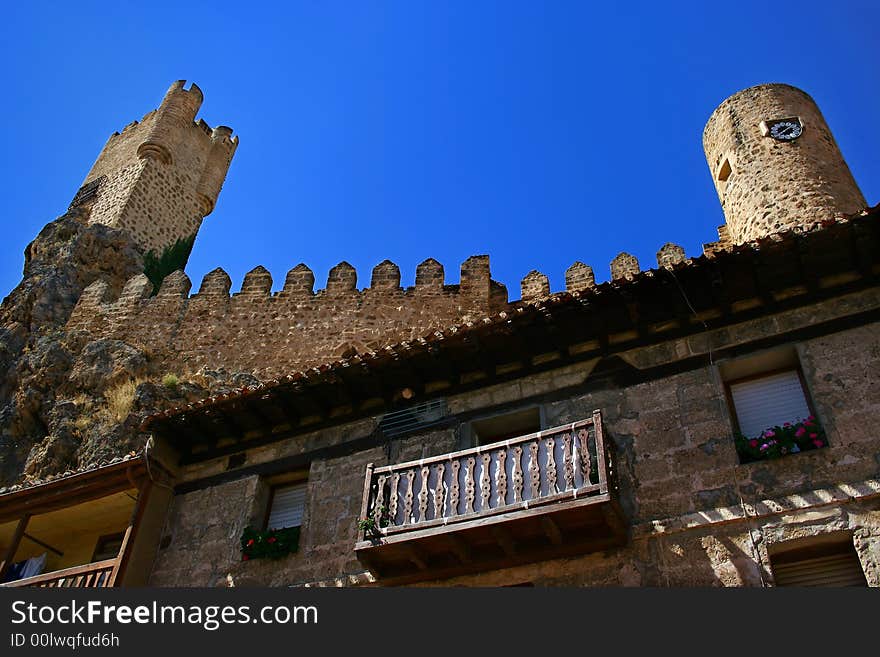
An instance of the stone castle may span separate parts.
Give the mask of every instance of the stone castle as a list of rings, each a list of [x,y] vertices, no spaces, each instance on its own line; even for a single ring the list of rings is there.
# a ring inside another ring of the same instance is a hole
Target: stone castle
[[[130,278],[117,297],[100,278],[85,290],[68,321],[67,329],[87,331],[90,335],[123,340],[160,356],[168,371],[193,373],[205,366],[247,372],[264,379],[402,341],[417,339],[435,329],[477,319],[509,307],[506,287],[491,280],[488,256],[473,256],[461,265],[459,285],[445,285],[444,266],[431,258],[418,265],[413,289],[401,289],[399,268],[387,259],[373,269],[370,288],[356,290],[357,272],[344,261],[330,271],[325,287],[316,293],[313,272],[303,263],[288,271],[282,290],[272,295],[273,276],[260,265],[246,275],[240,290],[230,297],[231,279],[220,267],[206,276],[195,295],[190,296],[191,282],[181,269],[165,279],[156,297],[146,277]],[[868,207],[814,101],[798,89],[778,84],[752,88],[727,100],[713,114],[704,130],[704,148],[728,222],[719,230],[721,241],[706,246],[706,250],[743,243],[793,228],[805,228],[818,219],[854,214]],[[211,128],[194,120],[203,97],[199,87],[178,81],[169,89],[159,109],[112,136],[89,173],[72,206],[86,206],[90,221],[127,230],[141,250],[161,252],[180,240],[193,240],[202,219],[212,210],[238,143],[227,127]],[[794,163],[786,144],[751,135],[749,127],[770,116],[798,116],[812,127],[798,140]],[[548,277],[532,270],[522,280],[521,299],[530,302],[550,295]],[[571,292],[596,286],[592,268],[577,261],[566,271],[566,289]],[[639,262],[623,252],[611,264],[611,280],[620,280],[640,273]],[[684,249],[668,243],[657,253],[659,267],[685,261]]]
[[[623,252],[610,264],[610,280],[598,283],[590,266],[577,261],[566,272],[566,291],[551,295],[548,277],[534,270],[523,277],[519,301],[510,302],[505,286],[492,280],[487,255],[475,255],[461,264],[459,284],[448,284],[442,264],[430,258],[417,267],[414,287],[403,289],[398,266],[387,260],[374,267],[370,287],[358,291],[356,271],[344,261],[332,269],[322,290],[305,264],[290,269],[278,293],[268,270],[253,268],[236,293],[222,268],[207,274],[194,295],[183,268],[202,221],[213,210],[239,142],[232,129],[195,120],[204,97],[197,85],[177,81],[156,110],[111,136],[64,215],[48,226],[27,249],[24,280],[0,307],[0,457],[0,499],[9,502],[0,519],[0,547],[8,546],[3,568],[29,554],[20,541],[42,490],[125,467],[138,478],[139,500],[105,582],[214,585],[227,579],[276,584],[453,582],[610,583],[592,564],[601,549],[625,582],[674,583],[683,574],[664,565],[679,548],[687,560],[712,561],[712,577],[727,585],[773,581],[771,548],[748,531],[731,539],[752,557],[720,558],[703,522],[697,548],[663,547],[647,528],[653,523],[686,528],[689,515],[709,510],[737,515],[747,496],[758,496],[741,521],[760,522],[759,501],[846,484],[855,486],[851,510],[835,492],[836,516],[799,533],[780,526],[777,538],[828,536],[855,546],[867,582],[880,585],[879,471],[864,455],[880,446],[860,428],[829,443],[837,464],[851,463],[850,473],[811,464],[818,477],[788,467],[769,475],[735,450],[730,435],[751,421],[737,401],[742,380],[779,371],[799,372],[805,389],[794,403],[819,408],[822,383],[809,378],[825,366],[814,340],[839,338],[878,360],[876,261],[876,208],[870,210],[814,100],[794,87],[777,83],[753,87],[729,97],[711,115],[703,133],[703,147],[726,219],[717,239],[691,258],[674,243],[659,249],[656,269],[642,271],[636,258]],[[275,570],[241,563],[238,545],[219,536],[270,528],[276,502],[306,479],[309,483],[296,529],[304,548]],[[188,556],[215,524],[198,525],[218,496],[230,496],[229,524],[216,527],[212,570]],[[854,380],[849,396],[863,422],[879,414],[877,394]],[[513,464],[479,446],[537,435]],[[599,496],[576,514],[553,490],[592,490]],[[699,441],[699,458],[713,460],[699,476],[675,460]],[[440,413],[439,428],[409,417],[421,403]],[[101,495],[128,487],[119,475],[105,474]],[[443,513],[461,520],[459,532],[436,533]],[[323,499],[311,484],[338,480],[340,490]],[[388,427],[399,416],[414,424],[405,433]],[[747,487],[722,483],[736,467]],[[824,550],[798,542],[777,572],[801,550]],[[715,433],[709,443],[694,438],[695,426]],[[815,413],[831,427],[835,416],[831,409]],[[539,514],[543,546],[530,532]],[[797,503],[776,501],[796,516]],[[492,517],[491,540],[480,533]],[[45,515],[65,511],[46,502]],[[548,429],[569,423],[572,434]]]

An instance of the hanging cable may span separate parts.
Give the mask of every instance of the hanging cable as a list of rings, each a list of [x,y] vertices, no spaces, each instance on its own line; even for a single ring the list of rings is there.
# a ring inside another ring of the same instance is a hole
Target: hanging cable
[[[752,556],[757,565],[762,588],[767,586],[764,576],[764,565],[753,534],[752,517],[749,513],[745,503],[742,491],[736,473],[735,463],[731,468],[732,477],[748,529],[749,537],[752,548]],[[710,368],[714,368],[714,357],[712,349],[712,341],[708,324],[699,316],[672,269],[663,268],[669,273],[676,285],[684,301],[696,319],[703,325]],[[723,402],[725,396],[724,391],[718,388],[718,377],[712,373],[711,380],[716,392],[716,397],[720,411],[723,416],[728,410]]]

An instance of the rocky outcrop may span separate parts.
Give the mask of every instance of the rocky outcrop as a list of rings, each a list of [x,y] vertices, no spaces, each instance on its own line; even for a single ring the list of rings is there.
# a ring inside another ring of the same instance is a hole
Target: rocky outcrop
[[[76,469],[142,448],[145,437],[137,431],[143,417],[155,410],[197,399],[216,389],[242,385],[241,378],[227,372],[208,372],[201,378],[205,385],[168,378],[148,352],[119,340],[95,339],[86,333],[64,330],[71,311],[85,288],[98,279],[105,281],[111,291],[117,294],[131,277],[143,271],[143,257],[125,232],[98,224],[87,225],[83,214],[73,210],[47,225],[25,251],[24,279],[0,304],[0,487],[42,479],[57,472]]]

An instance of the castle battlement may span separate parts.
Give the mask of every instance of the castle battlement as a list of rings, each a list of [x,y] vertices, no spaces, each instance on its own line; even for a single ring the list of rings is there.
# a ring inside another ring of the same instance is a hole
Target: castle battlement
[[[302,262],[288,271],[280,290],[272,291],[274,280],[270,271],[259,265],[246,274],[238,291],[232,291],[232,278],[220,267],[206,274],[193,295],[193,283],[181,269],[166,277],[154,297],[152,284],[145,275],[133,276],[115,296],[106,282],[98,280],[84,290],[67,323],[67,330],[85,332],[96,338],[121,340],[145,350],[170,371],[180,375],[193,374],[203,367],[247,371],[262,379],[358,353],[374,351],[390,344],[419,338],[433,331],[488,316],[510,307],[506,286],[492,280],[488,255],[471,256],[461,264],[459,284],[447,284],[443,265],[431,257],[417,266],[414,286],[402,287],[400,267],[387,259],[372,268],[369,287],[357,288],[358,272],[345,260],[330,269],[324,287],[315,290],[315,274]],[[551,294],[548,276],[533,269],[521,281],[521,302],[528,303],[544,299]],[[577,261],[565,273],[566,291],[573,292],[597,287],[592,267]],[[637,258],[623,252],[611,262],[611,282],[630,281],[641,272]],[[668,243],[656,255],[660,267],[673,267],[686,261],[683,248]]]
[[[218,268],[205,276],[195,294],[190,295],[192,283],[182,270],[166,277],[156,295],[145,276],[133,277],[115,298],[105,283],[97,282],[84,291],[67,326],[103,338],[116,338],[144,348],[166,367],[184,375],[207,366],[249,371],[263,378],[421,336],[431,331],[492,314],[508,306],[507,288],[491,280],[488,256],[471,256],[461,266],[459,284],[447,285],[443,265],[431,258],[417,266],[414,286],[402,288],[399,266],[387,259],[372,268],[369,287],[358,289],[358,273],[344,260],[330,270],[323,288],[316,290],[314,273],[303,263],[288,271],[281,289],[273,293],[273,276],[263,266],[249,272],[235,293],[228,273]],[[799,230],[842,211],[861,208],[864,203],[814,102],[804,93],[786,85],[762,85],[734,94],[716,109],[706,126],[702,140],[728,222],[719,229],[719,242],[703,245],[707,255],[784,230]],[[111,136],[73,203],[88,209],[88,220],[127,229],[141,249],[158,254],[179,241],[193,239],[203,218],[212,211],[239,140],[231,128],[195,119],[205,97],[197,85],[180,80],[171,85],[158,108]],[[533,269],[520,281],[521,303],[531,303],[551,296],[549,276]],[[610,264],[610,284],[624,284],[644,274],[636,256],[622,252]],[[592,267],[577,261],[564,273],[567,292],[580,292],[597,287]],[[667,243],[657,254],[657,267],[672,269],[688,261],[683,247]],[[781,126],[796,127],[800,132],[784,135],[772,133]],[[798,178],[799,193],[788,190],[788,178]]]
[[[508,307],[507,289],[491,279],[488,256],[472,256],[461,265],[460,284],[446,285],[443,265],[431,258],[417,266],[415,286],[401,288],[399,267],[387,259],[373,268],[370,287],[357,289],[357,271],[344,260],[329,271],[325,287],[315,290],[315,274],[303,263],[288,271],[282,289],[272,293],[273,275],[260,265],[247,273],[238,292],[231,292],[231,277],[220,267],[205,275],[195,294],[189,295],[193,284],[182,270],[166,276],[156,296],[150,296],[153,286],[144,274],[131,278],[116,297],[105,281],[97,281],[84,290],[68,322],[67,330],[86,332],[97,338],[122,340],[147,351],[168,370],[184,376],[205,367],[249,371],[261,378],[270,378],[292,370],[335,359],[356,352],[371,351],[396,342],[418,338],[432,330],[487,316]]]

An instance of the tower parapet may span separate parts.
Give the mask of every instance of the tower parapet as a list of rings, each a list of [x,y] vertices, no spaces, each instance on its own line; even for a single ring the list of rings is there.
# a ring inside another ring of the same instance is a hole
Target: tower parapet
[[[805,227],[841,214],[852,214],[865,209],[866,203],[817,105],[809,95],[797,88],[784,84],[763,84],[743,90],[726,99],[711,115],[703,132],[704,151],[726,219],[726,231],[721,231],[721,242],[739,244],[785,230]]]
[[[233,137],[231,128],[219,126],[212,130],[204,121],[195,119],[203,100],[202,91],[194,83],[186,90],[184,80],[172,84],[158,109],[125,127],[122,132],[111,135],[71,205],[88,207],[90,223],[100,223],[127,230],[141,249],[159,254],[179,240],[194,239],[204,217],[213,210],[238,143],[238,136]]]

